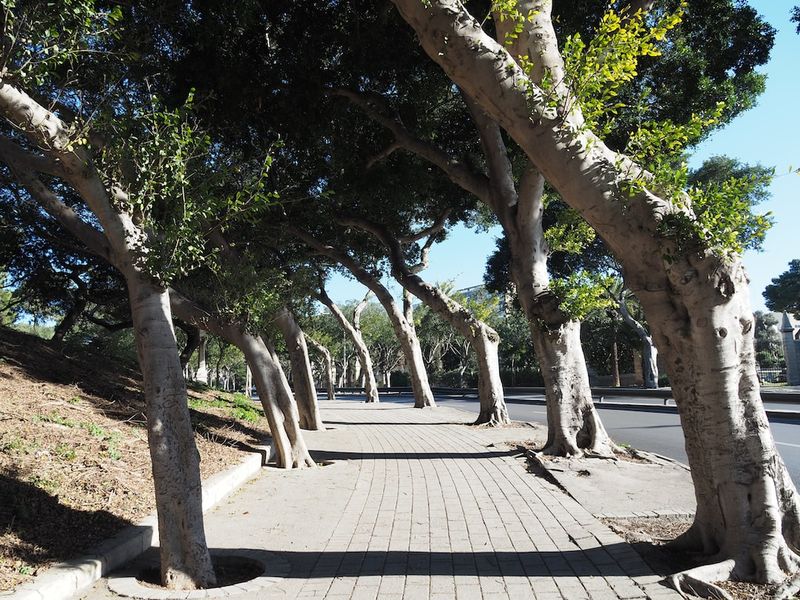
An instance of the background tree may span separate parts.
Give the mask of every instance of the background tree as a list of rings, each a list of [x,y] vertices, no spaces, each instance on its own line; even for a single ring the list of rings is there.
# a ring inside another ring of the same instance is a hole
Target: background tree
[[[771,310],[780,312],[785,311],[794,313],[796,318],[800,318],[800,260],[796,259],[789,262],[789,269],[776,278],[772,278],[772,283],[767,285],[763,294],[767,308]]]
[[[772,314],[757,310],[754,314],[755,319],[754,344],[755,342],[756,361],[761,368],[780,368],[784,366],[784,355],[782,343],[778,328],[779,320]]]

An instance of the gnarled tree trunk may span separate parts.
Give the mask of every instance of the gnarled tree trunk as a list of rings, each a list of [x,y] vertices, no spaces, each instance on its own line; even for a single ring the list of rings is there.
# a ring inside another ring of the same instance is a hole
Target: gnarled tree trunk
[[[633,329],[639,338],[641,343],[643,380],[645,388],[653,389],[658,387],[658,367],[657,363],[658,351],[651,336],[645,327],[631,315],[625,303],[624,294],[621,298],[617,299],[618,310],[624,321],[627,324]]]
[[[695,218],[689,202],[676,202],[660,197],[649,173],[625,155],[612,151],[586,127],[579,106],[564,88],[563,66],[550,16],[551,4],[543,1],[518,2],[518,7],[530,16],[519,39],[531,48],[513,53],[532,57],[534,66],[549,70],[553,88],[542,91],[505,49],[490,37],[456,0],[393,0],[417,34],[426,52],[452,79],[507,131],[564,199],[597,230],[624,268],[626,285],[639,297],[658,346],[666,361],[684,431],[698,507],[694,526],[676,545],[706,551],[716,563],[671,577],[673,586],[710,591],[705,581],[732,577],[775,583],[800,567],[800,512],[797,493],[776,450],[761,401],[753,350],[753,317],[747,298],[747,279],[740,259],[710,247],[690,226]],[[684,239],[661,225],[670,218],[683,225]]]
[[[189,589],[210,587],[216,581],[205,539],[199,461],[189,414],[183,370],[180,365],[167,292],[134,276],[126,276],[129,294],[138,357],[144,380],[148,436],[154,482],[159,529],[162,584],[171,589]]]
[[[285,306],[276,315],[275,319],[281,331],[287,347],[292,368],[293,387],[297,405],[300,413],[300,424],[303,429],[312,430],[325,430],[319,411],[311,366],[304,334],[293,315]]]
[[[800,545],[800,506],[795,488],[774,443],[760,396],[753,345],[754,318],[749,304],[746,275],[740,261],[731,265],[690,265],[696,270],[687,270],[682,277],[691,277],[681,292],[639,292],[640,300],[650,316],[649,322],[665,360],[685,436],[698,510],[692,527],[672,544],[677,548],[712,555],[722,562],[712,566],[716,577],[777,583],[800,565],[796,552]],[[688,590],[710,572],[707,566],[704,571],[681,574],[672,581],[676,586]]]

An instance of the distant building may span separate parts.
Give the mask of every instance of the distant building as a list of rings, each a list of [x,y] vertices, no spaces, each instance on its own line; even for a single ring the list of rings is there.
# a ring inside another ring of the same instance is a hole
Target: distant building
[[[790,385],[800,385],[800,324],[786,312],[783,312],[780,330],[782,339],[787,370],[787,383]]]

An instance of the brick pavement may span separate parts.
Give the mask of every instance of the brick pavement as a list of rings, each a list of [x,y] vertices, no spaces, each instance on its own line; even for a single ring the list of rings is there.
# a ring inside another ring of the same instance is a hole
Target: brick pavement
[[[491,442],[501,439],[525,439],[525,428],[489,431],[465,426],[466,413],[448,408],[418,410],[391,404],[368,405],[351,402],[322,402],[323,417],[334,430],[307,434],[317,460],[332,460],[334,465],[303,472],[283,472],[271,468],[207,516],[206,525],[211,546],[267,551],[284,557],[292,565],[289,575],[270,588],[237,596],[241,598],[326,598],[331,600],[472,599],[490,600],[509,599],[566,600],[636,598],[671,599],[680,597],[658,583],[659,579],[629,545],[556,487],[527,472],[525,463],[512,448]],[[96,600],[115,597],[100,582],[86,598]]]

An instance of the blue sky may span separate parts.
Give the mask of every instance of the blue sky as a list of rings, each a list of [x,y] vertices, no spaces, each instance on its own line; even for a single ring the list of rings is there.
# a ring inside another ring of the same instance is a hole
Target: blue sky
[[[697,166],[710,156],[725,154],[746,163],[776,167],[776,176],[771,187],[772,198],[761,206],[763,212],[770,211],[776,223],[768,234],[762,252],[746,252],[745,261],[751,281],[751,300],[754,310],[764,309],[762,291],[768,283],[787,269],[789,260],[800,257],[800,214],[798,210],[800,175],[787,173],[791,167],[800,168],[800,118],[797,104],[800,99],[800,38],[788,17],[795,0],[754,0],[750,2],[778,32],[770,61],[762,70],[768,74],[766,92],[759,98],[757,106],[739,117],[723,130],[716,133],[696,151],[691,164]],[[453,281],[458,289],[482,283],[486,259],[495,249],[495,239],[500,233],[498,228],[485,232],[476,232],[460,227],[451,232],[447,240],[433,248],[430,255],[430,268],[422,275],[431,281]],[[342,276],[333,276],[328,285],[330,294],[336,303],[363,297],[366,290],[359,284]],[[400,289],[396,284],[389,287],[396,291]]]

